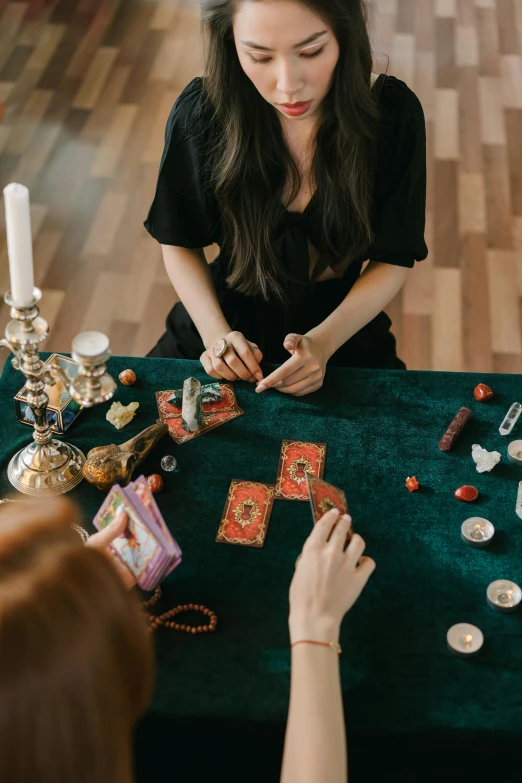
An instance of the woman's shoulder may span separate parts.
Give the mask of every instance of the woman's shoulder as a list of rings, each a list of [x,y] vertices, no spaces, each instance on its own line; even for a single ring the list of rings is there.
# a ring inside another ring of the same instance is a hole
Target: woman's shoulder
[[[378,94],[379,107],[385,118],[391,120],[394,125],[424,127],[425,122],[423,109],[420,100],[410,87],[403,81],[393,76],[381,74],[375,86]]]
[[[176,100],[172,108],[168,119],[166,132],[169,137],[176,128],[177,135],[184,136],[189,139],[210,128],[213,123],[213,110],[205,90],[203,77],[195,77],[183,90]]]

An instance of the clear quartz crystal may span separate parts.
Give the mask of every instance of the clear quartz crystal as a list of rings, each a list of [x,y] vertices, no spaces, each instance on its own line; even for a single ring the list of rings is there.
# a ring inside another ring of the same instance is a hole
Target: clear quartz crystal
[[[512,430],[522,411],[522,406],[519,402],[514,402],[511,406],[506,415],[499,429],[500,434],[504,435],[509,434]]]
[[[172,472],[178,470],[178,464],[176,458],[170,455],[167,455],[162,458],[160,463],[163,470],[167,472]]]
[[[521,481],[518,486],[518,490],[515,510],[517,515],[522,519],[522,481]]]

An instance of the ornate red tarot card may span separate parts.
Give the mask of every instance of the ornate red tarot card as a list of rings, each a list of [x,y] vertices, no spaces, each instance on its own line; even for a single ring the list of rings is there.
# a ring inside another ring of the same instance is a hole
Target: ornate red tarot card
[[[170,436],[176,443],[181,444],[191,440],[243,414],[242,410],[239,409],[230,411],[224,411],[214,414],[204,414],[204,420],[203,427],[199,430],[190,433],[185,431],[182,426],[182,417],[166,419],[164,423],[168,426]]]
[[[306,476],[311,475],[319,478],[323,477],[326,451],[326,444],[319,443],[283,440],[281,450],[276,485],[275,497],[279,499],[296,500],[308,500],[310,496]]]
[[[243,412],[238,405],[233,385],[224,383],[220,384],[222,395],[222,399],[202,405],[203,409],[204,419],[214,413],[228,411],[239,410],[242,414]],[[160,420],[166,423],[168,419],[181,418],[182,410],[182,405],[176,406],[167,401],[174,396],[176,392],[182,395],[182,389],[156,392],[156,397]]]
[[[216,539],[219,542],[263,548],[274,499],[274,485],[248,481],[231,480],[227,499]]]
[[[345,493],[341,490],[326,482],[321,479],[308,475],[307,478],[310,494],[310,499],[314,524],[328,511],[333,508],[337,508],[341,514],[345,514],[349,513]]]

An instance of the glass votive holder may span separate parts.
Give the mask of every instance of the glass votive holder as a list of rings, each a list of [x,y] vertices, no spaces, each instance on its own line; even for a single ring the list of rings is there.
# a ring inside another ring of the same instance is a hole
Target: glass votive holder
[[[495,533],[495,529],[492,523],[486,519],[478,517],[472,517],[467,519],[462,523],[461,530],[461,536],[463,541],[468,545],[475,548],[483,548],[488,546],[491,542]]]
[[[500,612],[511,612],[516,610],[519,606],[522,599],[522,590],[517,584],[509,580],[496,580],[487,587],[487,601],[490,607]]]

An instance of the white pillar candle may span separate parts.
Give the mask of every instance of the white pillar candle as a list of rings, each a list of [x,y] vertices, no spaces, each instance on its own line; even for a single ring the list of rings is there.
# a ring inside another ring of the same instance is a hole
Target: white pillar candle
[[[95,331],[87,331],[79,334],[72,340],[72,352],[80,357],[91,358],[97,357],[106,352],[109,347],[109,339],[105,334]]]
[[[9,261],[12,300],[15,306],[24,307],[30,305],[33,300],[34,277],[31,228],[29,194],[28,188],[18,183],[12,183],[4,188],[6,227]]]

